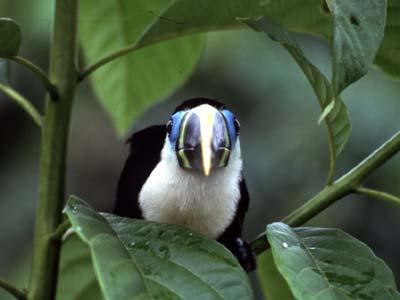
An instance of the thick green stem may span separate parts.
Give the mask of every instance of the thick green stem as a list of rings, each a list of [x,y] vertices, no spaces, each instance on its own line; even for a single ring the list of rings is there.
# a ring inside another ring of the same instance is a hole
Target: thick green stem
[[[365,178],[388,160],[400,151],[400,132],[398,132],[384,144],[370,155],[358,165],[339,179],[332,185],[326,187],[319,193],[281,221],[291,226],[300,226],[337,201],[347,195],[353,192]],[[258,254],[269,248],[265,233],[264,233],[251,243],[252,250],[257,254]]]
[[[54,300],[57,279],[60,244],[53,242],[51,237],[62,220],[61,212],[64,199],[65,185],[67,143],[69,130],[70,117],[77,79],[76,61],[77,55],[77,0],[56,0],[53,34],[51,43],[50,60],[50,80],[58,87],[59,97],[58,101],[47,100],[42,135],[40,167],[39,200],[36,217],[36,221],[33,260],[29,288],[29,300]]]
[[[26,300],[27,298],[25,293],[14,286],[10,283],[2,279],[0,279],[0,287],[12,295],[17,299],[22,300]]]

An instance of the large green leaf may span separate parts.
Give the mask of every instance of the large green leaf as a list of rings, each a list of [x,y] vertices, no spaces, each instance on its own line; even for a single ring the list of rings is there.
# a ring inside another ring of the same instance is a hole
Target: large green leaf
[[[382,260],[376,257],[366,245],[338,229],[314,228],[297,228],[293,229],[282,223],[274,223],[267,226],[267,237],[271,246],[274,260],[279,271],[287,281],[295,298],[299,300],[396,300],[400,299],[400,295],[397,291],[392,272]]]
[[[124,134],[130,127],[137,116],[152,104],[161,100],[183,83],[191,73],[199,60],[204,44],[204,36],[197,35],[163,42],[135,52],[118,59],[97,70],[91,77],[94,89],[101,102],[110,115],[119,134]],[[93,63],[108,54],[134,43],[146,28],[159,18],[158,16],[170,2],[169,0],[126,0],[112,1],[80,0],[80,38],[87,64]]]
[[[160,17],[147,31],[142,37],[139,43],[144,44],[152,43],[169,38],[199,32],[241,27],[236,18],[252,18],[263,15],[267,16],[286,27],[292,31],[310,33],[327,38],[331,37],[331,29],[332,17],[324,0],[268,0],[264,1],[258,0],[251,1],[245,0],[179,0],[174,2],[162,13]],[[382,28],[384,24],[384,0],[329,0],[334,4],[335,21],[337,25],[334,34],[337,45],[334,49],[334,55],[338,60],[337,78],[340,89],[363,74],[371,61],[374,57],[376,49],[382,37]],[[377,57],[375,63],[388,73],[399,76],[400,72],[400,41],[398,37],[400,33],[400,2],[396,0],[388,0],[388,16],[384,40]],[[342,60],[346,62],[346,67],[351,66],[350,70],[338,65]],[[337,51],[347,46],[349,51]],[[357,53],[357,58],[353,61],[352,53]],[[352,22],[359,23],[356,27]],[[346,77],[349,72],[353,75]],[[351,40],[346,38],[351,36]]]
[[[260,285],[266,300],[295,300],[289,288],[287,283],[277,269],[275,263],[273,259],[271,249],[257,256],[257,272]]]
[[[8,57],[16,55],[18,53],[21,43],[21,33],[20,28],[12,19],[4,18],[0,18],[0,57]]]
[[[110,214],[98,214],[80,199],[72,197],[67,203],[66,212],[75,231],[83,242],[88,245],[93,264],[93,268],[105,300],[142,299],[246,299],[252,299],[252,293],[247,276],[231,253],[220,244],[201,235],[178,226],[155,223],[118,217]],[[70,272],[70,276],[80,276],[78,271]],[[79,293],[86,292],[80,288]]]
[[[247,24],[257,30],[265,32],[271,39],[281,43],[288,51],[296,61],[303,71],[313,88],[316,95],[322,111],[328,108],[327,115],[324,119],[327,126],[331,152],[332,154],[331,159],[339,155],[346,143],[349,137],[351,128],[346,106],[339,96],[334,101],[333,89],[330,83],[319,69],[308,60],[295,40],[283,27],[276,23],[265,18],[262,18],[256,21],[246,21]],[[330,105],[334,102],[334,106]]]
[[[327,0],[333,16],[333,40],[332,44],[333,56],[333,78],[332,82],[335,95],[339,95],[348,85],[357,80],[368,72],[369,67],[373,62],[379,47],[383,38],[386,19],[386,0]]]
[[[99,300],[103,299],[97,279],[94,272],[90,255],[89,247],[78,238],[77,234],[72,234],[63,242],[61,254],[56,300]]]

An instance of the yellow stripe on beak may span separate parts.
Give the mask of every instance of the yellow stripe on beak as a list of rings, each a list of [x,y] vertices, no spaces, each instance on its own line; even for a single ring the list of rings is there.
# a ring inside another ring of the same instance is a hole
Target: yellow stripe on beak
[[[208,109],[203,111],[199,114],[200,120],[201,143],[202,161],[203,171],[205,176],[209,176],[211,170],[212,156],[212,140],[213,136],[214,124],[215,112]]]

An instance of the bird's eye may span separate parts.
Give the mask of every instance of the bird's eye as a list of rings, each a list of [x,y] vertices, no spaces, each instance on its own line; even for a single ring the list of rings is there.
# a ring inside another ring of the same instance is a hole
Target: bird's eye
[[[235,117],[234,122],[235,130],[238,136],[240,133],[240,124],[239,122]]]
[[[168,134],[170,134],[172,130],[172,120],[169,120],[166,125],[166,129]]]

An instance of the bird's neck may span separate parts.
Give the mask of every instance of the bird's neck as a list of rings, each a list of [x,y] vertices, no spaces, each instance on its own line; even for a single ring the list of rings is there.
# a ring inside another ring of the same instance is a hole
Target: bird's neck
[[[207,177],[199,173],[183,170],[179,165],[174,151],[167,142],[162,151],[160,161],[147,180],[142,189],[139,196],[139,202],[145,219],[166,223],[172,223],[184,226],[213,238],[217,238],[230,224],[235,214],[240,196],[239,183],[241,179],[242,163],[239,140],[233,149],[227,167],[216,170]]]

